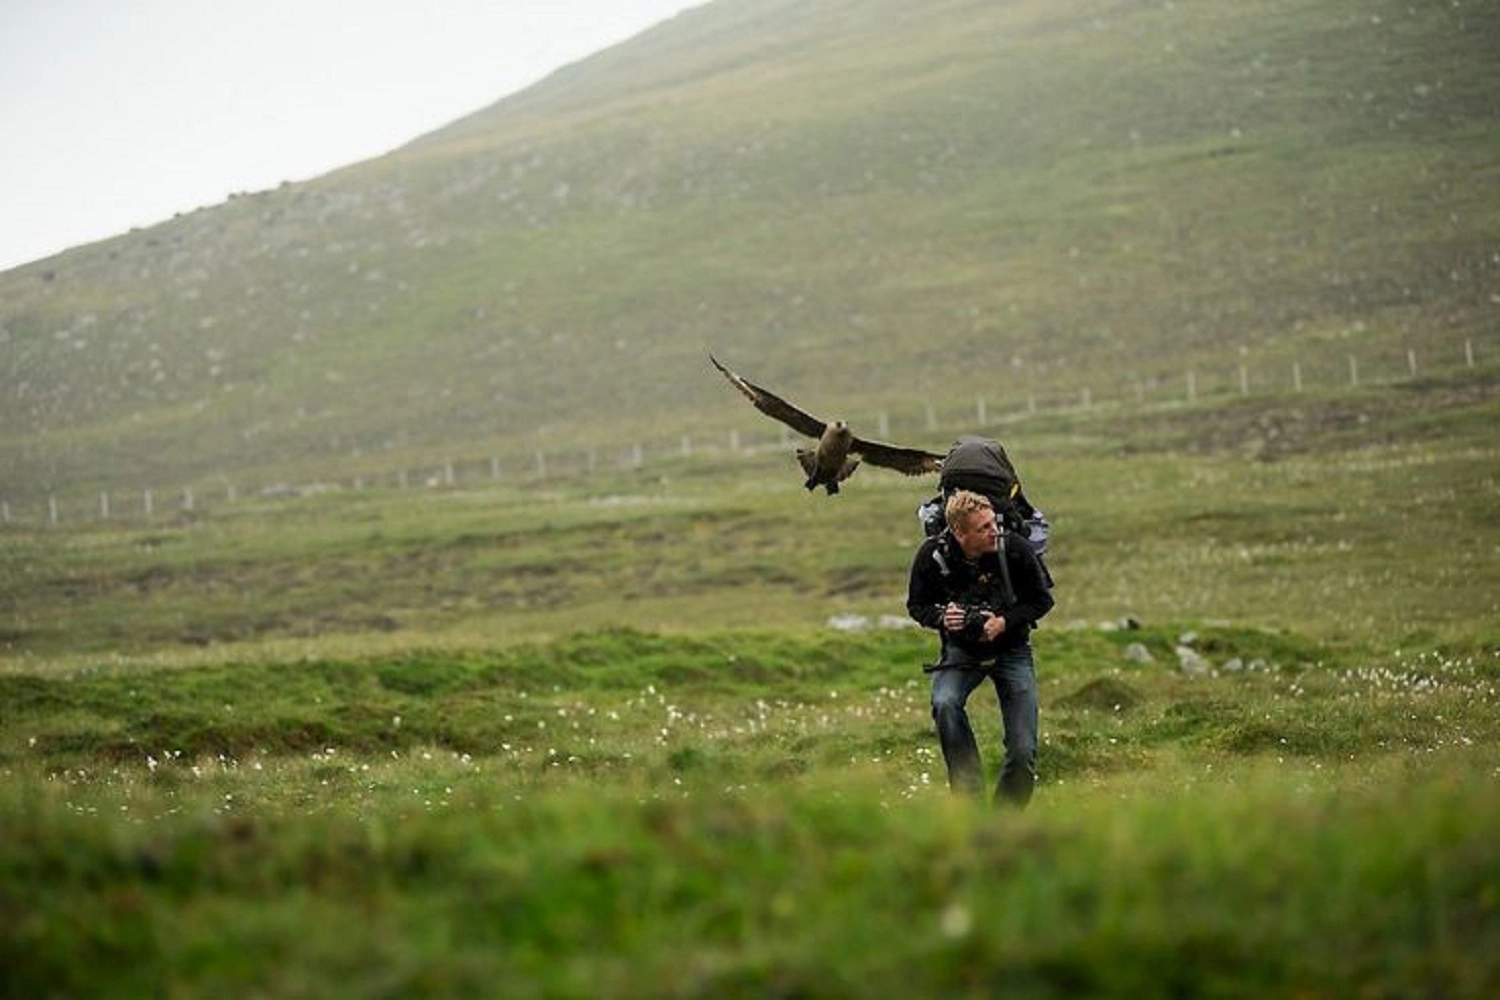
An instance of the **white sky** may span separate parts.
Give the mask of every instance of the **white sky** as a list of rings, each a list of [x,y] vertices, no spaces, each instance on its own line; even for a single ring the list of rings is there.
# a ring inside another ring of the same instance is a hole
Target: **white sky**
[[[703,0],[0,0],[0,271],[223,200],[232,193],[262,190],[377,156],[538,81],[555,69],[623,40]]]

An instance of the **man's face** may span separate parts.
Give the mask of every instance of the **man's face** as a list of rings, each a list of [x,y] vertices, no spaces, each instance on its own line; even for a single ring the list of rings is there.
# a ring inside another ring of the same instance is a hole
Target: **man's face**
[[[965,522],[954,528],[954,535],[966,557],[972,559],[984,554],[997,551],[999,535],[995,513],[991,510],[981,509],[970,514]]]

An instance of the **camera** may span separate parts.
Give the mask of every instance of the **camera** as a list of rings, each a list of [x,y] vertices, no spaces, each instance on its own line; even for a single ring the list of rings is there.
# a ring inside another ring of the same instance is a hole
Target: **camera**
[[[984,623],[991,613],[986,606],[975,604],[964,605],[964,613],[963,624],[960,632],[965,638],[978,639],[983,639]]]

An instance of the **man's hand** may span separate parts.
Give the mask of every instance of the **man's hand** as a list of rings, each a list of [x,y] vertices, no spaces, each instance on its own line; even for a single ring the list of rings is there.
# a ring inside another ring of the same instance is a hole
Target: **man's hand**
[[[945,608],[943,614],[943,626],[948,632],[956,634],[964,630],[966,611],[962,605],[950,602]],[[980,612],[982,623],[982,638],[986,641],[994,641],[1005,631],[1006,622],[1003,616],[998,616],[986,610]]]

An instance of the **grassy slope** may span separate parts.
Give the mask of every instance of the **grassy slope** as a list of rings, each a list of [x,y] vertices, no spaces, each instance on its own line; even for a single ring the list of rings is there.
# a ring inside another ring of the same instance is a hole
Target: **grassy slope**
[[[806,495],[785,450],[681,456],[641,470],[613,469],[538,484],[514,481],[452,489],[369,489],[293,499],[203,499],[198,510],[52,527],[13,525],[0,534],[0,661],[17,670],[60,657],[73,664],[119,655],[216,660],[226,649],[274,646],[286,655],[367,648],[400,649],[434,639],[462,648],[565,634],[581,627],[618,626],[685,632],[768,623],[815,627],[834,613],[901,614],[907,561],[918,536],[914,510],[934,484],[863,469],[839,498]],[[1292,629],[1333,640],[1404,645],[1493,636],[1500,582],[1493,555],[1500,533],[1493,433],[1499,403],[1483,373],[1447,381],[1131,411],[1040,416],[1001,428],[1033,497],[1049,511],[1058,540],[1050,561],[1060,584],[1054,622],[1221,620]]]
[[[1316,4],[943,3],[916,17],[895,3],[713,3],[390,156],[309,183],[255,195],[2,276],[6,372],[0,452],[17,496],[74,489],[159,487],[244,470],[326,477],[331,463],[397,463],[417,448],[510,453],[582,439],[608,446],[731,425],[740,417],[701,363],[711,345],[763,380],[825,407],[896,407],[1023,383],[1030,391],[1066,393],[1104,373],[1140,381],[1178,377],[1184,363],[1226,369],[1243,357],[1271,367],[1341,363],[1347,350],[1397,364],[1407,346],[1455,359],[1465,338],[1487,346],[1495,226],[1494,13],[1481,9]],[[952,357],[972,352],[991,361],[955,372]]]

